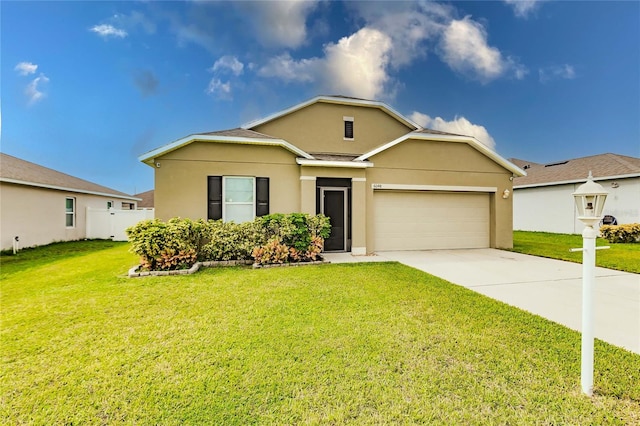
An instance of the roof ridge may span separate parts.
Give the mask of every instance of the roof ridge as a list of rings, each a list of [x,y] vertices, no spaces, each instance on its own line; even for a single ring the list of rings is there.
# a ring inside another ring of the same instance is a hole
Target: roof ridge
[[[611,153],[607,153],[606,155],[611,157],[614,160],[621,164],[633,169],[640,171],[640,166],[634,164],[628,161],[626,158],[634,158],[632,157],[628,157],[617,154]]]

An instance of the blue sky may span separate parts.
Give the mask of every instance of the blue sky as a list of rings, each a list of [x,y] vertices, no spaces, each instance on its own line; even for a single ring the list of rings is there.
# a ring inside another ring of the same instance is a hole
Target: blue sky
[[[640,2],[634,1],[525,1],[421,2],[209,2],[1,1],[1,151],[128,193],[141,192],[153,188],[153,170],[136,159],[140,154],[190,134],[232,128],[322,94],[339,94],[383,101],[425,127],[473,135],[506,158],[515,157],[537,162],[548,162],[608,152],[640,157]]]

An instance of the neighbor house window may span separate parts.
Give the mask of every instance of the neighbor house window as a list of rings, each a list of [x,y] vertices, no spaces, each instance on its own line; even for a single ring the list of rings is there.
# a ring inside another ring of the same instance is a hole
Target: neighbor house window
[[[66,207],[65,211],[66,221],[66,227],[74,227],[75,225],[75,212],[76,208],[75,203],[75,198],[68,197],[70,198],[66,198]]]
[[[269,214],[269,178],[265,177],[230,176],[208,176],[207,209],[207,218],[213,220],[223,219],[226,223],[232,221],[239,223],[253,220],[257,216],[263,216]]]
[[[111,201],[107,201],[107,209],[111,209],[113,206],[113,202]]]
[[[354,138],[354,118],[352,117],[343,117],[344,125],[344,139],[347,140],[353,140]]]

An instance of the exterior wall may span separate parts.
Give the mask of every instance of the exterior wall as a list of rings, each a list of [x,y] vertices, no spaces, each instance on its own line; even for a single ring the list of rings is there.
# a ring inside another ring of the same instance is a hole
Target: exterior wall
[[[196,142],[157,158],[160,167],[155,169],[155,195],[156,217],[163,220],[178,216],[195,219],[207,217],[207,175],[263,176],[270,178],[270,212],[286,213],[299,211],[314,214],[316,210],[316,178],[348,178],[352,180],[352,205],[351,246],[354,254],[363,254],[375,251],[374,242],[373,209],[374,184],[428,185],[496,188],[489,191],[490,215],[490,246],[505,248],[512,247],[512,198],[502,199],[503,190],[513,191],[511,179],[512,173],[466,143],[417,140],[408,140],[371,157],[374,167],[364,168],[301,166],[295,162],[296,156],[282,147],[201,142]],[[339,112],[340,129],[342,133],[342,112]]]
[[[352,106],[318,102],[293,113],[253,128],[255,131],[283,139],[307,152],[323,153],[362,154],[395,139],[413,130],[377,108],[361,106]],[[344,116],[354,117],[354,141],[344,140]]]
[[[207,218],[207,177],[216,175],[270,177],[270,212],[286,213],[300,211],[300,190],[299,167],[296,163],[294,154],[280,147],[197,142],[157,158],[160,167],[155,169],[155,217],[164,221],[177,216],[194,219]]]
[[[2,201],[0,208],[0,246],[2,250],[12,249],[14,236],[19,236],[19,244],[20,248],[47,244],[57,241],[66,241],[77,240],[86,238],[86,213],[87,207],[98,209],[103,209],[107,207],[107,201],[113,201],[115,209],[120,209],[123,202],[131,202],[131,200],[63,191],[1,182],[0,187],[0,197]],[[76,211],[75,226],[69,229],[65,225],[66,197],[74,197],[76,201]]]
[[[490,193],[490,246],[500,248],[511,248],[513,244],[513,235],[512,230],[513,214],[511,197],[503,199],[502,194],[505,189],[512,192],[511,172],[503,168],[467,144],[416,140],[408,140],[374,156],[370,160],[374,163],[374,167],[367,170],[366,206],[373,206],[374,184],[396,184],[489,187],[496,187],[496,193]],[[366,242],[372,242],[374,233],[372,208],[367,208],[367,219]],[[368,244],[368,251],[376,250]]]
[[[582,183],[569,184],[515,189],[514,194],[514,229],[518,230],[551,232],[557,233],[580,234],[585,226],[577,218],[573,194]],[[609,192],[603,214],[615,216],[619,224],[640,222],[640,178],[627,178],[629,179],[608,180],[596,181]],[[611,186],[614,182],[618,185],[617,189]]]

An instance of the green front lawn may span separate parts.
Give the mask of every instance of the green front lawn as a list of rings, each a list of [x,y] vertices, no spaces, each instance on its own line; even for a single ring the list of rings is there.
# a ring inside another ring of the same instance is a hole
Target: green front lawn
[[[541,232],[519,231],[514,231],[514,246],[513,251],[521,253],[556,259],[582,263],[582,252],[570,252],[570,248],[581,248],[583,244],[582,235],[561,234]],[[596,250],[596,266],[635,273],[640,273],[640,244],[613,244],[599,237],[596,241],[596,246],[610,246],[610,249]]]
[[[254,270],[241,268],[206,269],[194,275],[127,279],[126,270],[137,261],[124,244],[94,243],[87,251],[77,242],[71,256],[43,255],[39,248],[13,257],[2,257],[1,385],[1,424],[270,424],[319,423],[342,424],[424,423],[443,424],[635,424],[640,423],[640,356],[596,340],[595,396],[589,399],[580,393],[580,337],[579,333],[397,263],[316,266]]]

